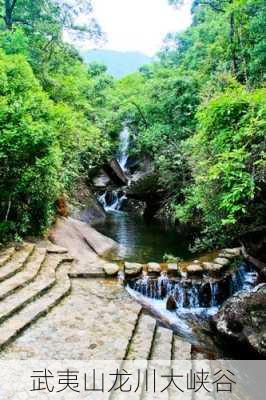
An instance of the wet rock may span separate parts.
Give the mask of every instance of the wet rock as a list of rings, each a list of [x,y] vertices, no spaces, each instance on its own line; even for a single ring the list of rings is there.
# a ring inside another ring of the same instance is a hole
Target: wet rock
[[[209,283],[206,283],[200,287],[199,294],[199,302],[201,307],[209,307],[211,303],[212,298],[212,294],[211,287]]]
[[[176,276],[181,276],[180,271],[178,265],[179,264],[173,263],[168,263],[167,265],[167,269],[168,273],[170,273],[173,277],[173,275]]]
[[[220,264],[216,264],[211,262],[203,262],[203,268],[208,274],[212,275],[212,274],[216,275],[216,274],[221,272],[223,268],[224,267]]]
[[[198,276],[202,275],[203,271],[203,269],[200,264],[194,263],[192,264],[191,264],[186,268],[188,269],[186,269],[189,276]]]
[[[176,310],[177,308],[177,304],[175,299],[171,294],[167,300],[166,305],[167,310],[172,311]]]
[[[218,285],[218,290],[216,294],[216,299],[218,303],[219,304],[223,304],[223,302],[229,298],[231,294],[231,277],[232,276],[228,275],[223,278],[224,279],[219,280]]]
[[[101,170],[99,174],[93,179],[93,186],[97,189],[102,189],[102,190],[107,188],[107,187],[110,183],[110,178],[105,174],[103,170]]]
[[[152,263],[149,263],[147,264],[148,268],[148,272],[151,273],[159,273],[161,272],[161,268],[160,264],[151,262]]]
[[[105,173],[115,184],[119,186],[123,186],[127,185],[128,181],[128,180],[118,161],[116,159],[112,159],[109,163],[104,165],[103,168],[103,169]]]
[[[249,293],[239,293],[227,300],[215,318],[215,321],[217,329],[222,335],[241,343],[248,343],[251,348],[264,357],[266,356],[266,283],[259,285]]]
[[[142,264],[136,263],[132,263],[126,262],[125,265],[125,274],[130,276],[140,274],[143,268]]]
[[[117,264],[113,263],[109,263],[103,266],[103,267],[105,274],[109,276],[113,276],[117,275],[120,270],[119,266]]]

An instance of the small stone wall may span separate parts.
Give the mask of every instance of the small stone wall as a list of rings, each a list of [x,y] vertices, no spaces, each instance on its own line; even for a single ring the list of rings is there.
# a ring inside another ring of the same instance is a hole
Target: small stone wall
[[[133,263],[125,262],[121,269],[125,273],[125,277],[130,279],[131,278],[136,277],[141,274],[154,275],[159,275],[164,272],[173,278],[196,279],[201,279],[205,276],[212,278],[220,278],[228,270],[233,263],[241,257],[241,248],[234,248],[232,249],[224,249],[219,252],[216,257],[211,260],[206,261],[206,257],[199,258],[198,260],[194,260],[190,262],[170,263],[160,263],[150,262],[146,264]]]

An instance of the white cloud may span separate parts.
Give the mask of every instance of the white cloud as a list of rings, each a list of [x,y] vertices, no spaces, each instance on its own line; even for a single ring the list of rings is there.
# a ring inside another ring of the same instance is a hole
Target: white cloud
[[[168,5],[167,0],[93,0],[95,16],[107,36],[107,42],[101,47],[109,49],[121,51],[140,51],[149,55],[154,55],[160,48],[164,38],[168,32],[175,32],[184,30],[190,25],[191,21],[190,6],[192,0],[187,0],[185,5],[177,10]],[[96,47],[91,42],[82,43],[82,48],[89,48]]]

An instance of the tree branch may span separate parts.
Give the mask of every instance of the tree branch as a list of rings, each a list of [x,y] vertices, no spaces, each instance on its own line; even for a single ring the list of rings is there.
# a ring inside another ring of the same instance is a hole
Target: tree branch
[[[140,107],[139,108],[138,104],[133,101],[130,102],[137,108],[137,109],[145,125],[146,129],[148,128],[148,123],[145,116],[142,111]]]
[[[10,9],[12,13],[16,5],[17,1],[18,0],[13,0],[13,1],[10,8]]]

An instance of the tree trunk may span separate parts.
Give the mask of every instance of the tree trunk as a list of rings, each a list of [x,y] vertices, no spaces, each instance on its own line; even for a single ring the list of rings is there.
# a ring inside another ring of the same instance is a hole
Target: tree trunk
[[[234,42],[235,34],[235,20],[234,13],[231,13],[230,16],[230,41],[232,64],[232,76],[233,74],[236,78],[237,76],[237,58],[235,46],[235,40]]]
[[[11,30],[13,26],[13,13],[16,2],[16,0],[5,0],[5,14],[4,18],[6,25],[7,28]]]

